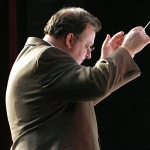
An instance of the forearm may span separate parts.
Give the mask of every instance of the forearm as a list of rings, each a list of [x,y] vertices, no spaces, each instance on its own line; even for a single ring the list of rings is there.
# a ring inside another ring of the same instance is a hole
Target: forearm
[[[121,48],[120,48],[117,50],[108,57],[102,60],[100,60],[96,63],[95,67],[100,68],[102,68],[103,65],[108,65],[108,71],[110,72],[106,72],[104,73],[105,78],[107,81],[107,83],[105,89],[105,93],[107,94],[104,94],[103,99],[112,93],[112,92],[116,90],[125,84],[129,82],[134,79],[140,75],[140,70],[130,55],[125,49]],[[101,101],[102,99],[97,99],[99,100],[93,101],[93,104],[95,105]]]

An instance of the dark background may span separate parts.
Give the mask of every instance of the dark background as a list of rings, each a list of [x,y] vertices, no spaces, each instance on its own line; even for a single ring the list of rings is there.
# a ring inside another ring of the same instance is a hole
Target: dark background
[[[132,28],[136,26],[145,26],[150,20],[150,12],[149,8],[150,4],[149,0],[98,0],[1,0],[0,5],[0,41],[1,45],[0,54],[0,74],[1,78],[0,83],[0,91],[1,89],[0,99],[1,103],[0,108],[0,150],[9,150],[11,145],[11,140],[9,127],[6,114],[5,101],[5,94],[8,77],[10,69],[17,55],[22,48],[28,36],[35,36],[41,38],[44,36],[43,29],[52,14],[59,10],[60,8],[70,6],[78,6],[84,8],[94,15],[99,18],[102,23],[102,30],[96,35],[95,44],[96,50],[92,54],[92,59],[84,62],[84,65],[89,66],[93,66],[100,56],[100,51],[102,43],[108,33],[112,36],[117,32],[122,30],[126,33]],[[149,80],[150,70],[149,66],[150,62],[149,55],[150,57],[150,45],[147,45],[144,50],[137,54],[134,59],[140,68],[142,73],[140,77],[127,84],[113,93],[95,107],[98,125],[98,128],[101,141],[102,150],[150,150],[150,102],[149,98],[150,94]],[[146,30],[147,33],[150,37],[150,25]]]

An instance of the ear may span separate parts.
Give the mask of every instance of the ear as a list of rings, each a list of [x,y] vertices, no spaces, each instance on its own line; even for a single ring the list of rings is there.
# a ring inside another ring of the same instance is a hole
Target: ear
[[[69,49],[73,48],[72,47],[73,39],[74,37],[72,33],[69,33],[66,37],[66,45],[68,48]]]

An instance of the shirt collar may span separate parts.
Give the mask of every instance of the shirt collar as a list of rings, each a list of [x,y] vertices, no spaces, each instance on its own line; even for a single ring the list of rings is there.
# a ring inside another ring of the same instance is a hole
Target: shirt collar
[[[45,41],[50,44],[50,45],[54,47],[54,45],[49,42],[45,40],[43,41]]]

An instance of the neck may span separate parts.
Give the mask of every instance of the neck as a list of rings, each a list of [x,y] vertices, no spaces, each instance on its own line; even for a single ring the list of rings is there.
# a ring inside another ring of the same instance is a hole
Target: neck
[[[59,38],[57,39],[47,34],[46,34],[43,39],[44,40],[47,42],[51,43],[52,45],[56,47],[65,51],[66,48],[64,47],[66,47],[65,44],[64,40],[61,38]]]

